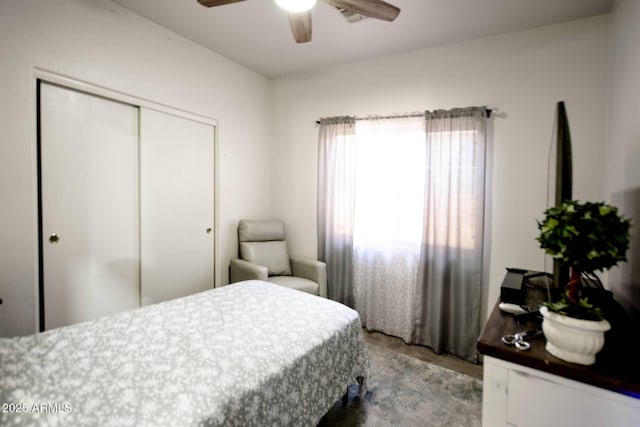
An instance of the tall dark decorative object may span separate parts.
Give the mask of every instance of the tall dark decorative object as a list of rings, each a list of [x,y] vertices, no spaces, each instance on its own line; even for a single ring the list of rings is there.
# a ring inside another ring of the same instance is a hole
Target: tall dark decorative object
[[[571,139],[568,119],[564,102],[560,101],[557,105],[556,114],[556,165],[555,206],[560,206],[564,201],[572,200],[572,160]],[[555,288],[562,288],[569,278],[569,267],[555,260],[553,261],[553,283]]]

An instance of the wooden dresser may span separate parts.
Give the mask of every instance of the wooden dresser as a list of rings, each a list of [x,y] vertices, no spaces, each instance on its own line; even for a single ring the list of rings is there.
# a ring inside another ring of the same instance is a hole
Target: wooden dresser
[[[640,357],[637,350],[640,334],[639,330],[623,331],[624,327],[614,327],[609,335],[602,351],[598,354],[596,365],[584,366],[565,362],[553,356],[545,350],[546,341],[543,334],[531,340],[531,349],[524,351],[504,344],[500,337],[536,327],[535,323],[516,323],[513,315],[501,311],[496,303],[482,332],[477,344],[478,351],[484,355],[483,382],[483,427],[511,426],[524,427],[530,426],[629,427],[640,427]]]

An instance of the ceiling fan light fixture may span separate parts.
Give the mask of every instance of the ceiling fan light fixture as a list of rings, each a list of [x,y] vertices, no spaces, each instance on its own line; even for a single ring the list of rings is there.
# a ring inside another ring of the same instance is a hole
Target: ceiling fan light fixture
[[[301,12],[305,12],[311,9],[315,4],[317,0],[275,0],[276,4],[287,11],[297,13]]]

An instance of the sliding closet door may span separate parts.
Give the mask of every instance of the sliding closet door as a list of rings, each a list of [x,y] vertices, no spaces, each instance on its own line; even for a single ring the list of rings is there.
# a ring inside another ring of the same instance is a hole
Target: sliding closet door
[[[141,108],[140,172],[141,192],[141,303],[145,305],[199,292],[214,287],[214,129],[212,125],[148,109]]]
[[[40,124],[41,258],[44,304],[44,328],[49,329],[92,319],[139,306],[138,187],[138,109],[130,105],[45,83],[40,83]]]

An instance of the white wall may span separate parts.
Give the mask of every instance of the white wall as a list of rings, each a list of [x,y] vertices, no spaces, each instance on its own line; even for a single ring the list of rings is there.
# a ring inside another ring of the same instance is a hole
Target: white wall
[[[219,249],[217,271],[218,284],[227,283],[229,259],[236,255],[236,226],[238,218],[248,216],[262,217],[270,215],[271,199],[270,190],[271,82],[261,76],[147,21],[108,1],[82,0],[14,0],[0,2],[0,160],[0,288],[0,336],[33,333],[37,327],[37,276],[36,117],[34,66],[43,69],[135,96],[218,119],[218,177]]]
[[[386,58],[326,69],[276,80],[274,90],[274,147],[272,155],[272,203],[274,216],[285,218],[291,250],[298,255],[315,256],[317,251],[316,218],[317,129],[314,124],[316,119],[328,116],[397,113],[485,104],[501,112],[494,120],[493,187],[490,275],[485,300],[492,307],[499,295],[499,287],[506,267],[513,266],[537,269],[544,268],[542,251],[538,248],[536,219],[541,217],[546,205],[546,167],[556,105],[561,99],[566,102],[573,140],[574,160],[574,197],[582,199],[603,199],[603,143],[605,132],[605,107],[608,77],[609,15]]]
[[[636,0],[615,0],[613,12],[613,65],[611,84],[610,115],[605,154],[606,165],[605,174],[606,196],[621,209],[624,214],[633,220],[631,248],[627,255],[629,261],[622,264],[620,268],[613,269],[608,277],[616,298],[628,312],[636,324],[640,324],[640,76],[640,25],[640,3]]]
[[[546,159],[556,101],[566,101],[574,143],[575,197],[596,200],[618,191],[639,186],[637,101],[640,86],[635,77],[640,71],[638,46],[638,4],[632,0],[616,2],[616,58],[612,110],[624,112],[607,134],[612,140],[604,147],[610,19],[606,16],[302,74],[282,79],[273,83],[236,64],[147,21],[110,2],[87,0],[25,0],[0,2],[0,160],[0,299],[0,337],[36,331],[37,308],[35,99],[34,66],[39,68],[218,119],[219,125],[219,229],[218,284],[226,284],[228,260],[236,254],[235,224],[240,217],[281,217],[286,220],[292,251],[299,255],[316,256],[316,171],[317,129],[314,121],[320,117],[346,114],[361,115],[476,105],[494,107],[507,117],[495,117],[490,286],[487,302],[494,304],[505,266],[543,268],[542,256],[534,239],[537,233],[535,222],[546,206]],[[603,185],[603,157],[608,160],[606,191]]]

